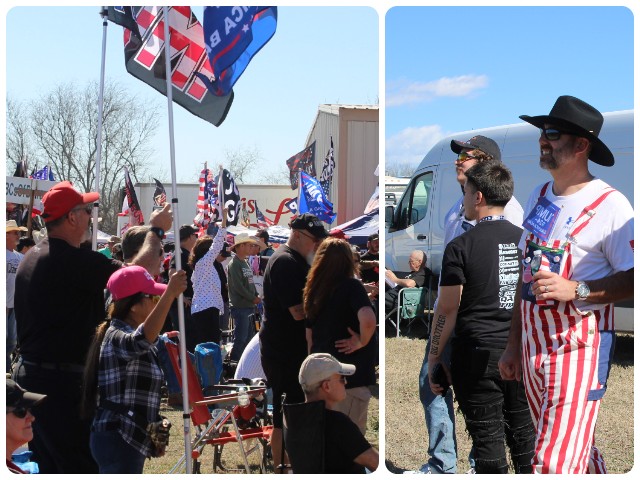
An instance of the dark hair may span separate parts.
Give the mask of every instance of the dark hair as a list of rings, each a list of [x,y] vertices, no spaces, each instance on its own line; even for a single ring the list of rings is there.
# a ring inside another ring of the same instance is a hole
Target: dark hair
[[[268,244],[269,240],[269,234],[267,230],[268,229],[260,228],[262,229],[258,229],[256,233],[256,237],[262,238],[265,242],[265,244]]]
[[[504,207],[512,197],[514,188],[514,184],[512,175],[509,169],[503,164],[496,161],[489,161],[479,163],[468,169],[465,173],[468,182],[484,195],[486,202],[488,206],[495,206]]]
[[[21,237],[18,242],[16,249],[16,251],[21,252],[26,247],[32,247],[35,245],[35,241],[31,238],[27,237]]]
[[[313,323],[341,280],[354,277],[357,273],[358,269],[354,261],[353,252],[348,242],[342,239],[330,237],[322,241],[315,255],[314,261],[308,274],[306,283],[303,293],[303,304],[306,316]]]
[[[211,246],[213,242],[213,238],[209,235],[203,235],[197,239],[193,247],[188,260],[188,263],[191,268],[194,269],[197,262],[207,253]]]
[[[88,351],[83,374],[83,384],[82,395],[80,405],[80,414],[81,418],[89,420],[93,418],[97,404],[98,392],[98,380],[99,358],[101,347],[103,341],[110,323],[111,319],[126,319],[132,307],[143,299],[143,293],[140,292],[113,302],[108,309],[107,318],[101,323],[97,327]]]

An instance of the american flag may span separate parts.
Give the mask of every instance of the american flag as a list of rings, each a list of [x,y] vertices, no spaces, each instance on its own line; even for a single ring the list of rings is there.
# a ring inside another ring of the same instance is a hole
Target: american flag
[[[143,215],[138,201],[136,193],[127,168],[125,167],[124,169],[126,201],[128,205],[129,209],[129,213],[131,221],[131,225],[144,225],[144,220]]]
[[[330,192],[333,173],[335,166],[334,153],[334,149],[332,137],[330,137],[330,147],[325,158],[322,171],[319,180],[324,193],[327,199],[330,199]]]
[[[263,214],[258,207],[256,201],[256,212],[257,226],[260,228],[267,228],[270,226],[274,225],[274,222],[267,218]]]
[[[194,224],[200,227],[202,232],[206,231],[207,226],[211,220],[211,201],[216,192],[214,192],[215,186],[209,169],[205,168],[201,172],[199,180],[199,190],[197,202],[197,214],[194,220]]]

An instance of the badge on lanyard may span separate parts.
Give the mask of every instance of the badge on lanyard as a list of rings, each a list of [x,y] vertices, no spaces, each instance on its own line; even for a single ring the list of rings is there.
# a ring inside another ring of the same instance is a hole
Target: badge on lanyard
[[[535,234],[539,238],[546,241],[550,238],[552,232],[559,216],[560,208],[553,204],[544,197],[539,197],[538,202],[524,221],[523,223],[523,227]]]

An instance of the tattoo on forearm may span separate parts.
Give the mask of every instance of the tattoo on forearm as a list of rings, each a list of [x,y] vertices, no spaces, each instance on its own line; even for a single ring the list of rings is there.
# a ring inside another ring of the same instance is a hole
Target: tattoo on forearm
[[[438,355],[439,351],[440,344],[440,340],[446,319],[446,315],[441,314],[436,320],[435,326],[433,332],[431,340],[431,346],[430,353],[433,355]]]

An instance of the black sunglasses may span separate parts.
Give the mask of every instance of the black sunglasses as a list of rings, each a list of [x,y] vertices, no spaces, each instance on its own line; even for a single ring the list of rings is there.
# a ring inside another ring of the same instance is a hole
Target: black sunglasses
[[[24,407],[19,407],[12,410],[7,411],[7,413],[11,413],[13,414],[18,418],[23,419],[25,418],[27,414],[31,412],[30,408]]]
[[[540,132],[547,140],[552,141],[558,140],[563,134],[570,134],[572,133],[568,132],[561,131],[556,128],[540,128]]]

